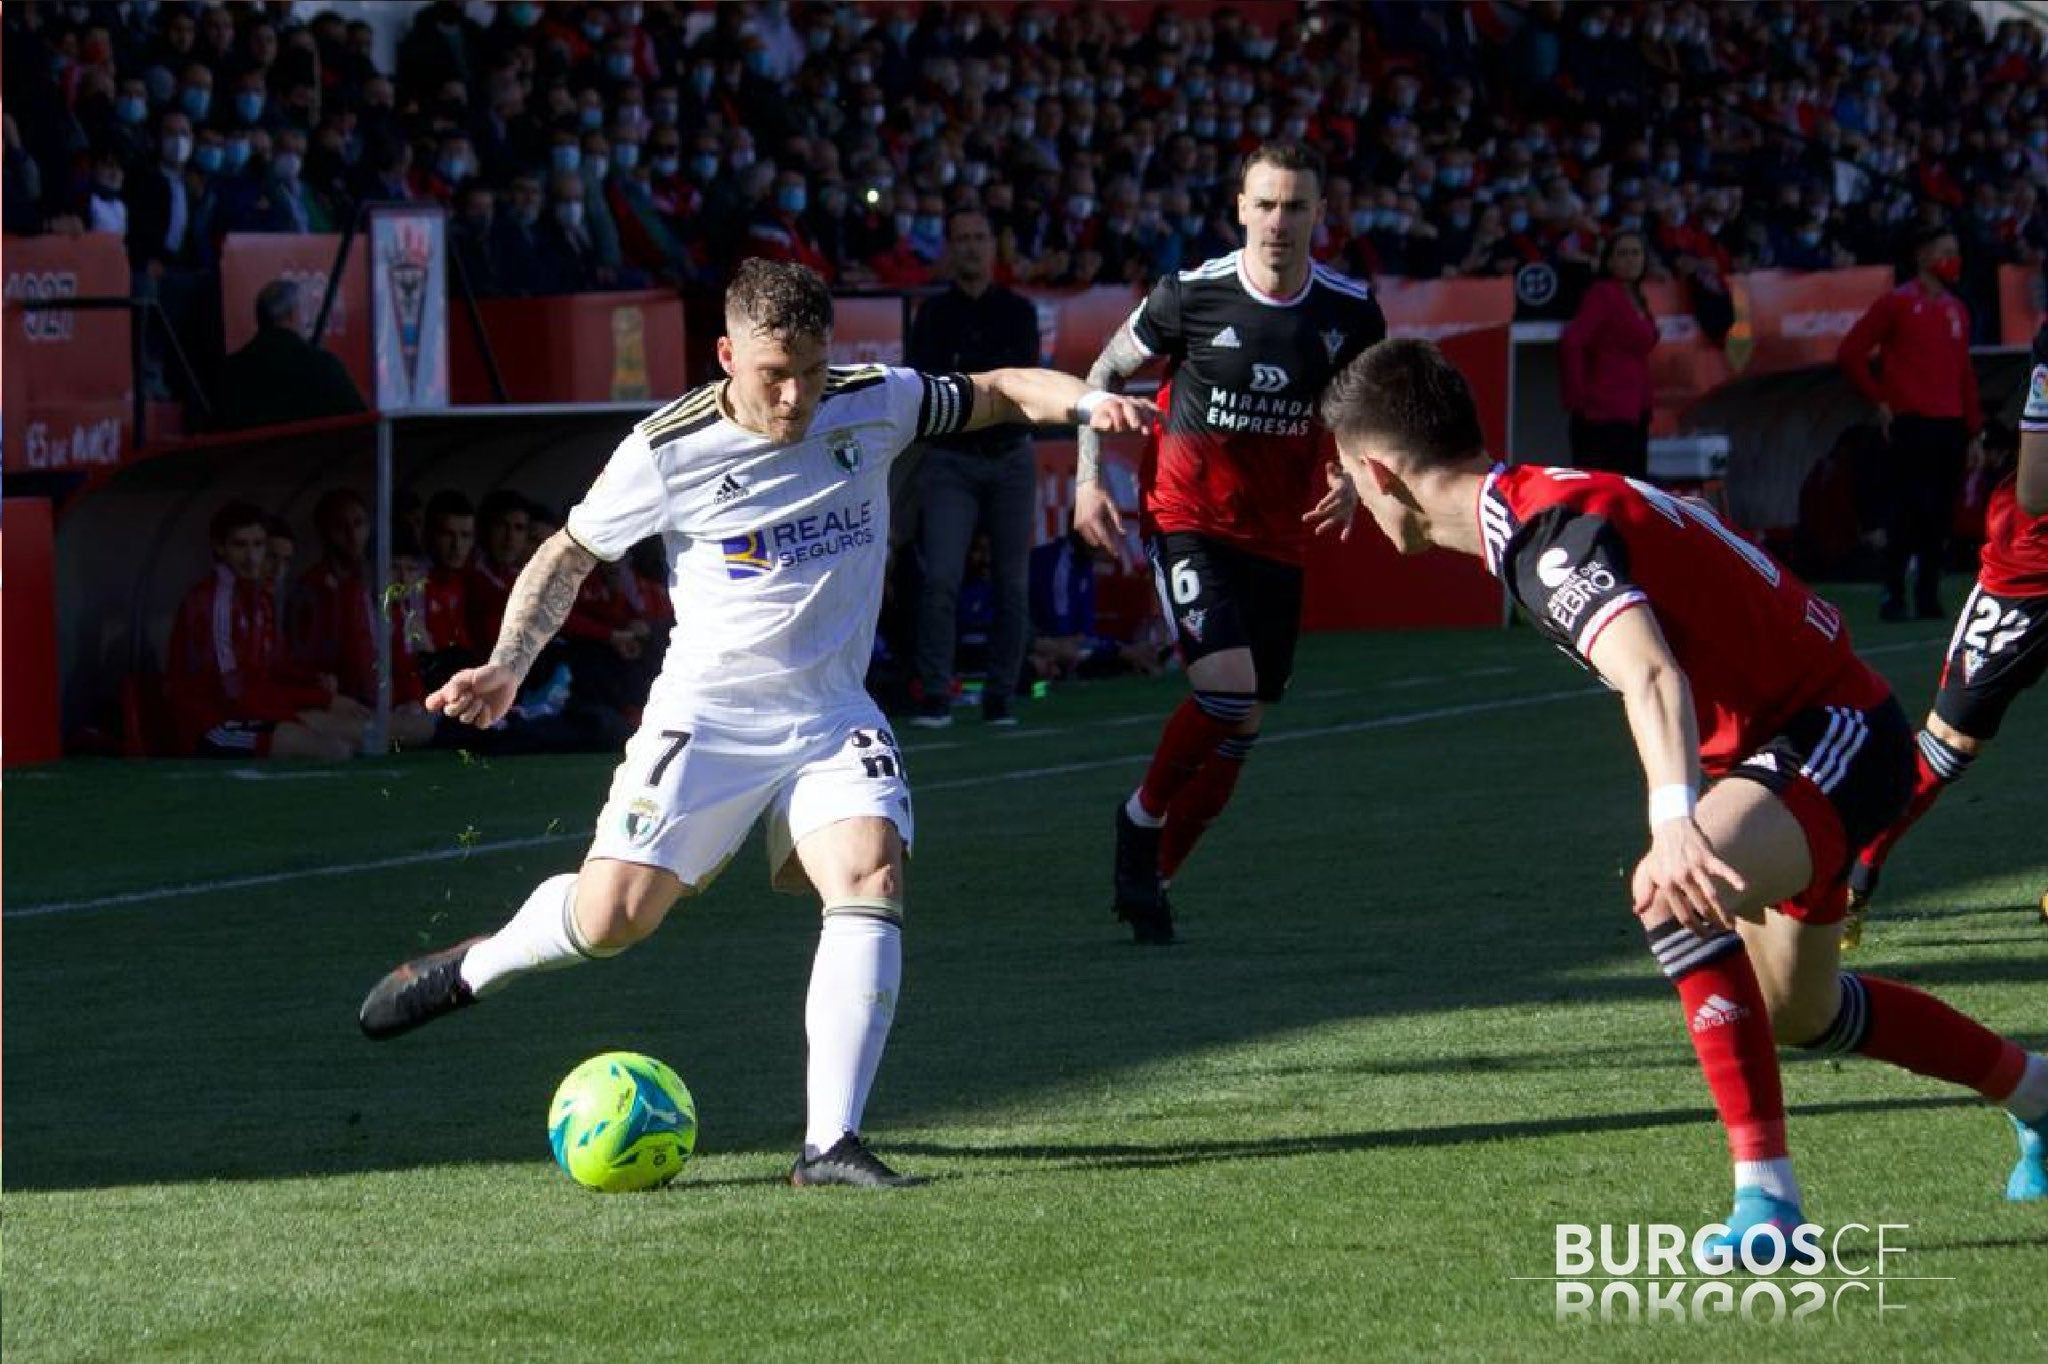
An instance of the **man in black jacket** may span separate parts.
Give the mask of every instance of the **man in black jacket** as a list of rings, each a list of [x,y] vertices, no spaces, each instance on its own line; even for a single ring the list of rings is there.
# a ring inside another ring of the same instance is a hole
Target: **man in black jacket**
[[[232,430],[362,412],[367,406],[340,359],[306,340],[297,329],[300,296],[297,284],[278,278],[259,291],[256,306],[257,336],[225,360],[219,385],[218,428]]]
[[[922,553],[925,578],[918,626],[917,659],[923,700],[913,725],[934,729],[951,723],[950,699],[960,583],[977,523],[989,534],[995,605],[983,702],[984,720],[995,725],[1013,725],[1012,700],[1029,634],[1029,561],[1036,496],[1036,463],[1029,428],[1007,424],[925,445],[922,469]],[[948,218],[946,239],[952,287],[920,306],[907,341],[905,364],[931,372],[968,372],[1039,365],[1039,337],[1035,305],[1017,293],[993,282],[994,240],[987,218],[977,210],[958,210]]]

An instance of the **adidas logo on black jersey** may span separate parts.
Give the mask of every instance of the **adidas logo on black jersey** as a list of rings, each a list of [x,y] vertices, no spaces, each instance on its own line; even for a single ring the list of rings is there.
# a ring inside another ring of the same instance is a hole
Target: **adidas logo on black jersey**
[[[1221,348],[1241,348],[1241,343],[1233,327],[1227,325],[1213,337],[1211,345]]]
[[[733,475],[727,474],[715,491],[713,497],[714,505],[722,505],[745,496],[746,491]]]

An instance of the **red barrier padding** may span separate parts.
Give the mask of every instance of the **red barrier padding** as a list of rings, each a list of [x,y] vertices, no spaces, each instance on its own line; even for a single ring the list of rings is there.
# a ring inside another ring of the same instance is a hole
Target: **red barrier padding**
[[[0,626],[0,674],[0,752],[7,767],[54,761],[60,756],[53,520],[51,502],[43,498],[6,498],[0,512]]]

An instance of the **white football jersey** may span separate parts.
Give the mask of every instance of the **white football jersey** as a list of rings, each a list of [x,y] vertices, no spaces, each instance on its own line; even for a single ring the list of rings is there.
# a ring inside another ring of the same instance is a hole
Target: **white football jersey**
[[[637,424],[566,521],[567,533],[598,558],[613,562],[650,534],[664,537],[676,622],[648,710],[673,717],[814,716],[863,696],[887,563],[890,515],[888,469],[894,458],[913,441],[961,431],[972,413],[972,388],[966,377],[870,365],[829,368],[825,391],[804,437],[786,444],[744,429],[721,413],[716,383],[694,390]]]

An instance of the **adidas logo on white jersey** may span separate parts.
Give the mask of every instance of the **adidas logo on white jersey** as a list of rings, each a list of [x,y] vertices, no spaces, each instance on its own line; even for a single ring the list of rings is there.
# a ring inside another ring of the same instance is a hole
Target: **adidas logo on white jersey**
[[[745,488],[729,473],[724,478],[715,491],[713,497],[714,505],[722,505],[745,496]]]
[[[1232,325],[1228,325],[1213,337],[1211,345],[1221,348],[1241,348],[1241,343]]]
[[[1694,1012],[1690,1024],[1693,1033],[1701,1033],[1718,1026],[1730,1025],[1748,1016],[1748,1010],[1718,994],[1713,994]]]

